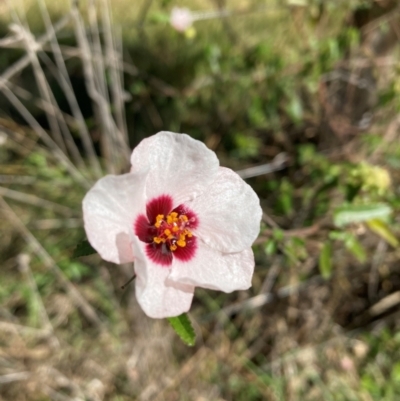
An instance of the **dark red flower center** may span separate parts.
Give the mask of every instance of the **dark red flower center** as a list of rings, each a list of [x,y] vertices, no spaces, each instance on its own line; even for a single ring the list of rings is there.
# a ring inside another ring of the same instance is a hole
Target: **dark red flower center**
[[[146,206],[146,217],[143,213],[137,217],[134,227],[135,233],[141,241],[146,243],[146,252],[148,257],[155,263],[165,266],[171,265],[174,257],[182,261],[188,261],[194,256],[197,245],[197,240],[192,230],[196,228],[198,224],[198,219],[194,212],[183,205],[173,208],[173,199],[168,195],[162,195],[148,202]]]

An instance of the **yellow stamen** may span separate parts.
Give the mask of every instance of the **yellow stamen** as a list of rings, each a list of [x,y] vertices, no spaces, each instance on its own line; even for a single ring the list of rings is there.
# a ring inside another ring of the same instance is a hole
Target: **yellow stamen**
[[[169,236],[171,233],[171,231],[169,229],[165,229],[164,232],[165,235]]]
[[[177,246],[175,245],[171,245],[170,248],[171,251],[175,251],[177,248]]]
[[[160,244],[161,242],[165,242],[166,241],[159,237],[154,237],[153,239],[155,243]]]
[[[160,227],[162,222],[164,218],[164,215],[160,214],[161,215],[157,215],[156,218],[156,223],[154,224],[156,228],[159,228]]]
[[[167,217],[167,222],[168,224],[172,224],[178,221],[178,214],[175,212],[170,213]]]
[[[179,227],[178,226],[174,226],[172,229],[173,232],[175,232],[179,231]]]
[[[177,241],[177,245],[181,247],[185,247],[186,245],[186,241],[185,241],[182,239],[181,239]]]

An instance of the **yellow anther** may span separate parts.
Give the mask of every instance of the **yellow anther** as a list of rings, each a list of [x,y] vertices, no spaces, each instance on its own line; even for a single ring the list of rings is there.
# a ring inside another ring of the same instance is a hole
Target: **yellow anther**
[[[171,251],[175,251],[177,249],[177,245],[171,245],[170,248]]]
[[[156,220],[155,227],[159,228],[160,227],[162,222],[164,218],[164,215],[161,214],[156,216]]]
[[[177,241],[177,245],[181,247],[185,247],[186,245],[186,241],[185,241],[182,239],[181,239]]]
[[[159,237],[154,237],[153,239],[155,243],[160,244],[161,242],[165,242],[166,241]]]
[[[171,231],[169,229],[165,229],[164,232],[165,235],[169,236],[171,233]]]
[[[178,214],[175,212],[170,213],[167,217],[167,222],[168,224],[172,224],[178,221]]]
[[[179,231],[179,227],[178,226],[174,226],[172,229],[173,232],[175,232]]]
[[[185,215],[181,215],[180,218],[185,222],[189,221],[188,220],[188,217]]]

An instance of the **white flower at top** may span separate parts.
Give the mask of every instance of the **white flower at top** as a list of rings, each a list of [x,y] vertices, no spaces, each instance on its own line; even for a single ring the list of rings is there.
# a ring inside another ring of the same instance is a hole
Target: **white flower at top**
[[[171,12],[170,18],[170,22],[173,28],[180,32],[184,32],[185,31],[191,27],[193,23],[193,17],[192,13],[188,8],[184,8],[174,7]]]
[[[159,318],[176,316],[190,310],[195,286],[227,292],[249,289],[254,269],[254,257],[251,246],[258,235],[262,212],[258,198],[253,189],[231,170],[220,166],[216,155],[201,142],[193,139],[187,135],[168,132],[161,132],[142,141],[134,150],[131,157],[132,167],[130,173],[118,176],[108,175],[99,180],[83,199],[83,213],[85,228],[89,242],[105,260],[117,263],[134,262],[136,294],[139,303],[148,317]]]

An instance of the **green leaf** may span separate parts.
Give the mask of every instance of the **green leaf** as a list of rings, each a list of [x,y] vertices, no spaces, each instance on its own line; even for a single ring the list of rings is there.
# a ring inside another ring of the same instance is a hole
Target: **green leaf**
[[[332,246],[330,241],[326,241],[323,246],[320,254],[319,261],[319,269],[321,274],[324,279],[329,279],[331,275],[332,271]]]
[[[86,239],[78,244],[77,245],[75,249],[73,254],[73,258],[76,258],[93,254],[97,253],[97,252],[90,244]]]
[[[182,340],[186,344],[190,346],[194,346],[195,342],[195,333],[187,314],[183,314],[176,317],[172,317],[167,319],[174,330]]]
[[[164,12],[153,12],[153,13],[149,15],[149,21],[156,23],[169,23],[170,19],[170,15]]]
[[[275,253],[277,249],[277,244],[275,240],[271,239],[269,239],[266,243],[264,248],[265,252],[268,256],[275,254]]]
[[[291,93],[289,102],[286,106],[286,111],[289,116],[293,121],[295,124],[299,124],[302,121],[303,117],[303,107],[300,98],[294,94],[292,94]]]
[[[339,227],[347,224],[359,222],[363,222],[374,219],[387,219],[393,210],[388,205],[384,204],[371,204],[369,205],[348,205],[337,208],[334,213],[334,224]]]
[[[390,230],[388,226],[382,221],[378,219],[373,219],[369,221],[368,220],[367,224],[370,229],[377,234],[387,242],[394,247],[396,247],[400,244],[398,240]]]
[[[357,258],[359,262],[363,263],[366,261],[367,257],[364,247],[361,244],[353,235],[350,235],[344,242],[347,249]]]

